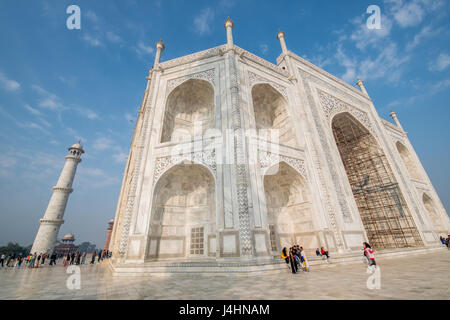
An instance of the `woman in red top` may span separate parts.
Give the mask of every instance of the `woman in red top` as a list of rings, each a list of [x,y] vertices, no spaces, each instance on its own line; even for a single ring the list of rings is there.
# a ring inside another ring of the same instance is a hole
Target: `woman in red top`
[[[376,266],[376,263],[374,258],[374,254],[373,250],[372,250],[370,245],[366,242],[363,243],[364,254],[368,260],[369,266]]]

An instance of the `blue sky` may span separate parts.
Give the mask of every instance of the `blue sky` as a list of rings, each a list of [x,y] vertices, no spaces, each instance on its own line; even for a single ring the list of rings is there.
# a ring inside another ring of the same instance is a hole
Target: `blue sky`
[[[81,138],[86,151],[78,170],[60,234],[74,232],[78,242],[90,241],[103,246],[108,220],[114,217],[124,166],[130,143],[137,112],[145,89],[147,72],[154,60],[154,43],[162,38],[166,46],[162,57],[163,61],[226,43],[223,23],[228,15],[235,21],[234,40],[237,45],[274,63],[281,50],[275,34],[279,28],[286,32],[287,45],[289,49],[353,85],[357,76],[364,80],[367,89],[381,117],[387,119],[390,108],[396,112],[445,206],[450,210],[450,165],[449,130],[450,108],[450,54],[449,3],[444,0],[326,1],[141,1],[135,0],[113,1],[45,1],[3,0],[0,4],[0,246],[12,240],[28,246],[32,242],[63,164],[68,147]],[[81,30],[67,30],[66,25],[66,9],[71,3],[81,7]],[[366,29],[367,7],[374,4],[381,8],[381,30]]]

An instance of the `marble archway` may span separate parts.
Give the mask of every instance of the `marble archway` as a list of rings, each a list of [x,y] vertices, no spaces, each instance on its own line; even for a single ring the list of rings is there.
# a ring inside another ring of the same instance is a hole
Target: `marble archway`
[[[214,106],[214,89],[208,81],[197,79],[189,79],[181,84],[173,90],[172,90],[167,99],[161,136],[161,143],[173,141],[177,142],[191,137],[198,134],[204,134],[206,130],[215,127]]]
[[[284,162],[281,162],[268,169],[264,178],[264,185],[268,224],[269,224],[271,243],[271,251],[275,252],[280,250],[284,247],[289,247],[295,244],[299,244],[306,249],[312,249],[316,244],[309,243],[301,234],[313,231],[312,210],[312,202],[310,192],[305,179],[293,168]]]
[[[196,164],[178,164],[171,168],[162,175],[156,184],[153,194],[153,203],[149,233],[150,243],[147,257],[155,259],[180,258],[203,258],[208,256],[207,235],[215,232],[215,181],[209,170],[202,165]]]

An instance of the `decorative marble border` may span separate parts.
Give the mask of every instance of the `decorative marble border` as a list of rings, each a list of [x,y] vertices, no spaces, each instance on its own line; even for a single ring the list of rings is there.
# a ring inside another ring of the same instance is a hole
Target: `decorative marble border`
[[[337,98],[321,90],[317,89],[318,96],[321,104],[322,109],[328,121],[331,121],[334,116],[342,112],[349,112],[368,129],[372,134],[376,136],[376,133],[368,116],[366,112],[364,112],[353,106],[351,106]]]
[[[226,45],[222,45],[217,47],[212,48],[202,51],[177,58],[160,63],[159,65],[163,70],[181,65],[183,65],[196,61],[212,57],[223,54],[223,53],[226,49]]]
[[[288,78],[290,75],[287,71],[276,65],[271,63],[270,62],[251,53],[237,46],[234,46],[234,49],[238,55],[242,58],[246,58],[267,68],[275,72]]]
[[[166,94],[168,95],[171,91],[182,83],[190,79],[198,79],[205,80],[212,84],[213,88],[215,85],[215,68],[211,68],[213,69],[206,70],[201,72],[189,74],[181,77],[169,80],[167,84],[167,90]]]
[[[277,91],[281,93],[286,100],[287,101],[288,101],[287,88],[265,78],[258,74],[256,74],[248,70],[249,82],[250,87],[257,83],[267,83],[274,87]]]
[[[216,154],[215,149],[207,150],[208,151],[194,152],[190,153],[181,155],[173,156],[160,157],[155,160],[155,167],[153,177],[153,186],[157,182],[162,175],[171,168],[185,161],[190,161],[190,162],[207,166],[213,173],[215,177],[217,168],[216,161]]]
[[[281,162],[285,162],[299,172],[305,180],[308,180],[306,168],[304,160],[299,159],[286,156],[282,155],[275,154],[265,151],[258,151],[258,160],[260,168],[267,168]]]

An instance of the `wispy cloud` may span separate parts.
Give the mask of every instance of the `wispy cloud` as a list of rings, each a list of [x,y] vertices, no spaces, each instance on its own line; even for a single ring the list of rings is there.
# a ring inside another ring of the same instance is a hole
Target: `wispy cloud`
[[[431,61],[429,65],[429,70],[432,71],[444,71],[450,64],[450,57],[449,55],[445,53],[441,53],[435,61]]]
[[[17,91],[21,87],[20,83],[14,80],[7,78],[4,74],[0,72],[0,83],[3,88],[8,91]]]
[[[423,40],[429,38],[436,36],[442,32],[444,28],[438,28],[436,29],[430,25],[426,25],[428,26],[423,27],[419,33],[415,35],[413,40],[406,45],[406,50],[410,51],[411,50],[415,48],[422,43]]]
[[[155,50],[152,46],[148,45],[146,45],[143,41],[139,41],[136,47],[134,47],[135,52],[139,55],[138,56],[142,58],[143,57],[150,55],[154,55]]]
[[[267,44],[260,44],[260,49],[262,54],[266,54],[268,52],[268,48],[269,49]]]
[[[24,107],[32,114],[37,116],[41,116],[43,114],[40,111],[34,108],[33,108],[27,104]]]
[[[94,47],[98,47],[103,45],[103,44],[99,39],[88,34],[84,34],[82,38],[85,42],[87,42],[90,46]]]
[[[199,35],[203,35],[211,33],[211,28],[210,24],[214,18],[215,15],[213,9],[212,9],[208,7],[203,9],[198,16],[195,17],[193,21],[194,27],[195,32],[199,34]]]

